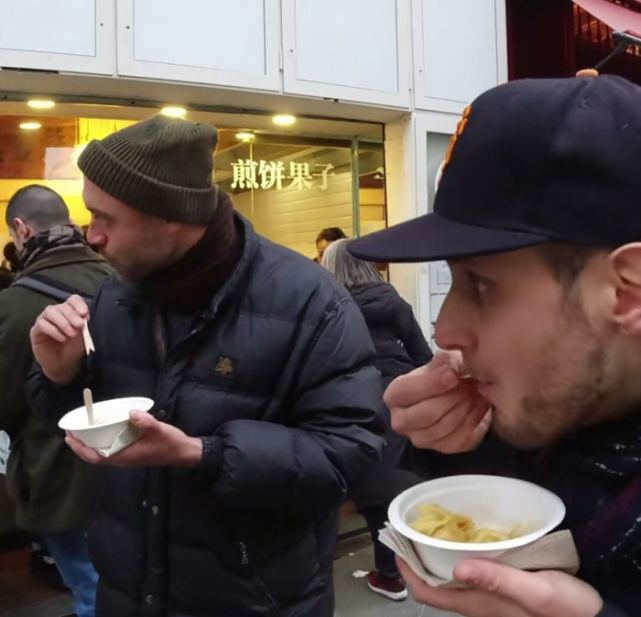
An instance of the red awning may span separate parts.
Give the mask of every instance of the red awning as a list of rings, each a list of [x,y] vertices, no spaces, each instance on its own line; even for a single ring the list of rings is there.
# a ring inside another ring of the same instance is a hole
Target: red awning
[[[637,37],[641,37],[641,13],[622,6],[608,0],[574,0],[575,4],[581,7],[587,11],[600,21],[606,24],[615,31],[627,32]],[[631,4],[637,4],[641,9],[641,3],[636,0],[627,0]]]

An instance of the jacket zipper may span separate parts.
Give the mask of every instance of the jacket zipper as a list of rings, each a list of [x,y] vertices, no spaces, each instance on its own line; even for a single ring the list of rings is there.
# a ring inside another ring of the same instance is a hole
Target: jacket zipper
[[[260,585],[263,591],[273,613],[276,616],[280,615],[279,609],[267,586],[260,576],[255,572],[254,578]],[[250,563],[246,544],[242,540],[239,544],[241,559],[241,565],[246,566]]]
[[[161,369],[166,359],[167,351],[165,336],[165,326],[162,315],[159,311],[155,311],[153,317],[153,333],[156,350]]]
[[[249,558],[248,556],[246,544],[244,542],[240,542],[241,561],[241,565],[245,566],[250,564],[249,563]]]

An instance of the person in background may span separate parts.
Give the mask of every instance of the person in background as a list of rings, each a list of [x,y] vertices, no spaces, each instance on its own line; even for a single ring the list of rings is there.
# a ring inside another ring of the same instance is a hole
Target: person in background
[[[2,268],[8,270],[13,274],[17,273],[19,266],[18,254],[15,243],[11,241],[4,246],[3,253],[4,259],[2,263]]]
[[[480,473],[517,477],[549,488],[564,501],[567,511],[562,527],[571,530],[582,563],[577,578],[556,571],[524,572],[482,559],[460,562],[453,574],[467,589],[432,588],[403,566],[416,598],[425,604],[469,617],[639,617],[641,604],[641,221],[639,213],[641,142],[641,88],[617,76],[603,76],[513,81],[482,94],[464,114],[447,157],[432,213],[369,236],[351,246],[358,258],[402,262],[449,261],[453,282],[436,322],[436,341],[443,352],[428,366],[395,380],[385,395],[395,429],[412,440],[414,469],[430,477]]]
[[[97,576],[86,551],[85,540],[90,501],[88,497],[90,466],[73,455],[66,445],[63,433],[45,427],[35,418],[25,397],[24,387],[33,362],[29,333],[39,315],[58,300],[42,292],[22,286],[21,282],[32,276],[55,286],[68,286],[90,295],[95,293],[111,272],[107,262],[89,249],[80,230],[71,224],[66,204],[58,194],[45,186],[29,185],[19,190],[9,201],[6,212],[6,222],[20,258],[20,271],[11,287],[0,294],[0,390],[2,397],[0,408],[0,428],[8,433],[11,439],[11,452],[7,468],[7,485],[9,494],[16,504],[16,522],[21,529],[38,538],[44,552],[52,556],[65,584],[73,593],[76,614],[80,617],[92,617],[94,613]],[[33,568],[34,576],[52,581],[45,566],[39,568],[36,561]]]
[[[385,389],[396,378],[430,362],[433,355],[409,304],[403,300],[391,284],[384,282],[375,264],[355,259],[348,252],[349,240],[342,239],[331,244],[324,253],[322,263],[350,293],[364,316],[377,353],[377,364]],[[419,481],[419,476],[399,468],[402,455],[409,442],[392,430],[389,410],[384,407],[387,447],[379,466],[356,486],[351,495],[359,512],[366,520],[374,546],[376,571],[370,572],[367,579],[368,585],[371,590],[392,600],[398,601],[406,599],[409,593],[396,565],[394,553],[378,540],[378,531],[385,526],[389,504],[396,496]]]
[[[0,291],[1,291],[10,287],[18,270],[18,260],[16,247],[14,242],[10,241],[4,246],[3,253],[4,258],[0,267]]]
[[[250,223],[234,212],[231,198],[211,181],[218,133],[212,126],[159,115],[87,145],[77,163],[85,178],[83,198],[93,217],[87,236],[121,275],[105,285],[90,308],[77,296],[42,313],[32,331],[32,344],[38,364],[27,390],[41,417],[55,423],[63,413],[81,404],[83,388],[90,387],[97,401],[135,395],[155,400],[150,413],[132,410],[131,420],[140,431],[140,440],[107,459],[69,435],[68,444],[81,458],[97,466],[98,509],[88,539],[99,576],[97,617],[228,617],[233,616],[332,617],[334,610],[332,567],[337,538],[338,512],[351,487],[378,462],[383,448],[378,417],[382,393],[373,348],[364,319],[344,288],[308,259],[257,235]],[[87,361],[81,334],[88,316],[95,351]]]
[[[323,257],[325,251],[329,245],[338,240],[348,238],[341,228],[337,227],[330,227],[322,230],[317,237],[316,241],[317,255],[314,259],[315,263],[321,264]]]

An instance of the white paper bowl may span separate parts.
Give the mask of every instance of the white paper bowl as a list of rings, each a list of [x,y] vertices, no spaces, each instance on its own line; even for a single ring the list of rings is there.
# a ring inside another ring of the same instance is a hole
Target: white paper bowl
[[[418,556],[428,571],[443,579],[452,579],[454,566],[468,558],[494,559],[507,550],[529,545],[557,527],[565,517],[565,506],[559,497],[545,489],[525,481],[495,476],[466,475],[441,478],[420,484],[402,493],[390,505],[388,515],[393,528],[411,541]],[[450,542],[429,537],[411,528],[408,524],[417,520],[419,507],[424,504],[435,504],[456,514],[469,516],[479,528],[490,528],[508,532],[516,528],[523,536],[502,542],[478,544]]]
[[[155,403],[148,398],[136,397],[114,399],[93,404],[95,422],[94,426],[89,424],[86,407],[81,407],[66,414],[59,422],[59,428],[69,432],[88,446],[95,449],[107,449],[111,447],[117,437],[129,421],[130,412],[134,410],[149,411]]]

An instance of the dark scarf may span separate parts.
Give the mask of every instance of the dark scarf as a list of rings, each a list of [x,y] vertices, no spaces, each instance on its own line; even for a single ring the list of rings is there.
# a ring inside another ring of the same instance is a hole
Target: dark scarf
[[[31,266],[42,257],[45,253],[49,256],[56,253],[66,251],[70,248],[88,248],[82,229],[70,224],[60,226],[53,227],[30,238],[25,244],[19,256],[19,271],[22,272]]]
[[[569,482],[573,486],[565,486],[565,496],[571,496],[573,504],[567,503],[569,513],[571,508],[585,520],[574,533],[582,561],[582,576],[595,579],[608,578],[630,572],[634,569],[629,559],[641,553],[641,411],[621,420],[605,424],[583,431],[574,438],[560,445],[556,451],[545,457],[545,466],[558,478],[560,469],[569,468],[573,470]],[[641,584],[641,572],[635,570],[639,584]]]
[[[166,268],[154,273],[138,284],[138,291],[142,297],[149,300],[166,311],[188,314],[203,310],[207,307],[216,293],[223,285],[233,271],[242,256],[243,244],[242,229],[236,223],[231,198],[221,190],[217,210],[203,237],[182,259]]]

